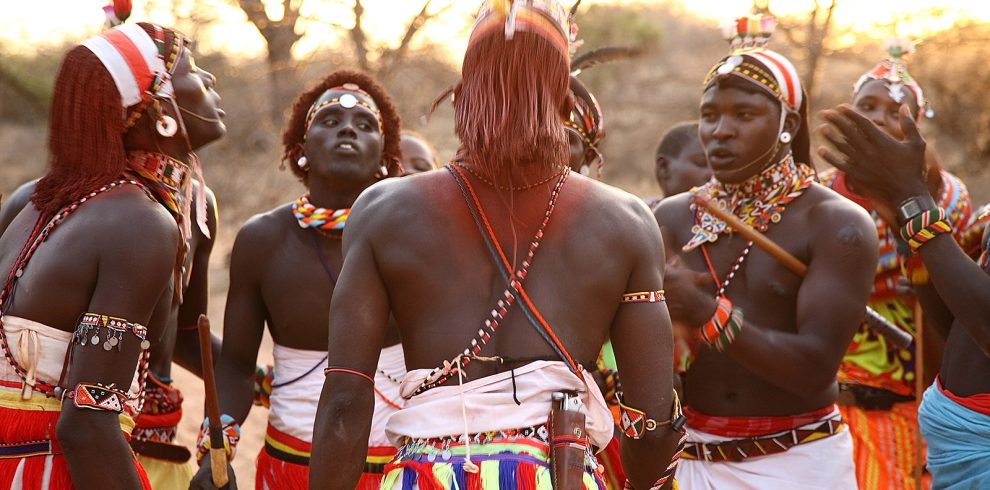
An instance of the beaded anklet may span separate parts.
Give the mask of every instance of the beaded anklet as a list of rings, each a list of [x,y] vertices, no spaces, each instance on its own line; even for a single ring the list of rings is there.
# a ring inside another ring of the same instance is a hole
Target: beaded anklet
[[[951,233],[952,229],[951,225],[946,218],[945,212],[940,208],[925,211],[911,218],[902,227],[900,231],[900,236],[909,246],[914,253],[917,253],[921,246],[937,236],[942,234]]]
[[[716,310],[713,316],[698,332],[699,338],[709,345],[710,347],[719,351],[724,351],[735,339],[743,324],[743,311],[739,308],[734,308],[731,301],[724,295],[718,298]]]
[[[231,415],[223,414],[220,419],[223,439],[228,461],[232,461],[235,457],[237,444],[239,442],[241,429],[239,425]],[[202,423],[197,440],[197,461],[202,460],[204,456],[208,456],[211,446],[209,431],[209,419],[207,416]]]

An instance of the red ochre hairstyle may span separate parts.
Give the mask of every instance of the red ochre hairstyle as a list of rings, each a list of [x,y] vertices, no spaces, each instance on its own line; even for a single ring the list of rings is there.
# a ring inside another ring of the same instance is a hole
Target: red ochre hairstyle
[[[44,217],[51,217],[63,207],[121,176],[126,167],[126,150],[124,144],[125,118],[147,106],[143,102],[127,108],[122,107],[121,96],[110,74],[94,53],[83,45],[78,45],[68,52],[62,63],[55,82],[51,106],[49,138],[49,171],[38,183],[31,200]],[[173,30],[163,27],[165,46],[172,46],[175,34]],[[146,23],[137,23],[149,36],[154,34],[154,25]],[[136,124],[153,124],[152,119],[144,115]]]
[[[568,97],[569,83],[569,61],[559,48],[543,37],[528,31],[515,32],[511,40],[507,40],[502,30],[495,30],[469,44],[462,64],[462,81],[454,88],[455,131],[470,158],[493,174],[500,175],[499,167],[531,163],[556,169],[565,166],[569,159],[567,136],[562,121],[569,117],[573,101]]]
[[[384,145],[382,153],[382,162],[386,165],[390,177],[402,175],[400,142],[401,122],[399,114],[394,102],[383,86],[368,74],[355,70],[337,70],[297,97],[282,135],[283,151],[282,160],[303,184],[308,184],[308,173],[299,168],[296,162],[303,154],[303,146],[306,129],[306,120],[309,109],[327,90],[349,83],[355,84],[370,95],[375,102],[382,116]]]

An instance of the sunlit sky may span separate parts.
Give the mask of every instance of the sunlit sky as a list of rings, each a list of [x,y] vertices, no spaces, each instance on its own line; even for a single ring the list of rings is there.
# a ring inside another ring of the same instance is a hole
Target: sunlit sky
[[[3,14],[0,18],[0,43],[6,50],[23,52],[70,41],[77,42],[101,31],[103,22],[102,6],[109,0],[3,0]],[[835,19],[838,26],[875,33],[879,37],[902,36],[923,37],[925,33],[950,27],[954,21],[968,18],[990,22],[990,2],[983,0],[941,0],[936,4],[947,11],[935,21],[927,16],[925,21],[902,21],[893,29],[876,25],[889,25],[894,18],[910,18],[910,14],[934,6],[932,0],[836,0]],[[233,56],[254,57],[264,52],[264,41],[232,0],[132,0],[135,5],[131,20],[148,20],[170,25],[175,24],[174,9],[184,16],[189,16],[191,6],[198,5],[202,12],[218,19],[211,28],[196,33],[202,51],[222,50]],[[296,47],[295,55],[303,56],[340,41],[340,29],[327,23],[328,18],[348,28],[353,22],[349,0],[304,0],[302,14],[306,20],[299,27],[307,34]],[[371,38],[379,43],[396,44],[403,34],[407,22],[422,6],[422,0],[364,0],[366,11],[364,22]],[[444,44],[454,57],[463,51],[466,25],[480,0],[433,0],[434,8],[454,5],[422,31],[423,37]],[[678,3],[685,11],[712,20],[713,27],[724,18],[747,13],[751,0],[652,0]],[[771,0],[770,9],[780,16],[800,15],[809,11],[814,0]],[[272,18],[279,15],[281,1],[265,0]],[[621,3],[617,0],[585,0],[583,5]],[[648,0],[639,0],[643,3],[654,3]]]

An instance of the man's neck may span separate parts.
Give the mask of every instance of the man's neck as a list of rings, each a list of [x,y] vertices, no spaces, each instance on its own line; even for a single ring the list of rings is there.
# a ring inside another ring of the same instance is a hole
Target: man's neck
[[[362,192],[375,181],[370,181],[358,183],[328,178],[320,178],[311,174],[308,181],[309,185],[310,203],[315,206],[330,209],[339,209],[350,208]]]

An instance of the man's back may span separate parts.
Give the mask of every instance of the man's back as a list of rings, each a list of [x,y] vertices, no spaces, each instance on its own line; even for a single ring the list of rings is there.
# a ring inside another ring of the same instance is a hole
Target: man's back
[[[464,350],[506,288],[506,281],[500,276],[456,182],[446,169],[375,186],[357,202],[354,212],[358,218],[351,225],[346,246],[365,241],[375,250],[375,262],[388,289],[390,303],[404,339],[409,369],[434,367]],[[657,227],[645,206],[634,197],[572,172],[564,184],[523,286],[577,363],[592,364],[609,331],[634,268],[643,256],[662,256]],[[545,213],[554,181],[533,189],[512,193],[497,190],[466,172],[506,256],[520,268]],[[520,312],[511,310],[482,354],[522,360],[560,360]],[[359,222],[365,219],[378,225],[366,231]],[[404,247],[388,247],[389,243],[403,243]],[[517,214],[509,220],[512,205]]]

